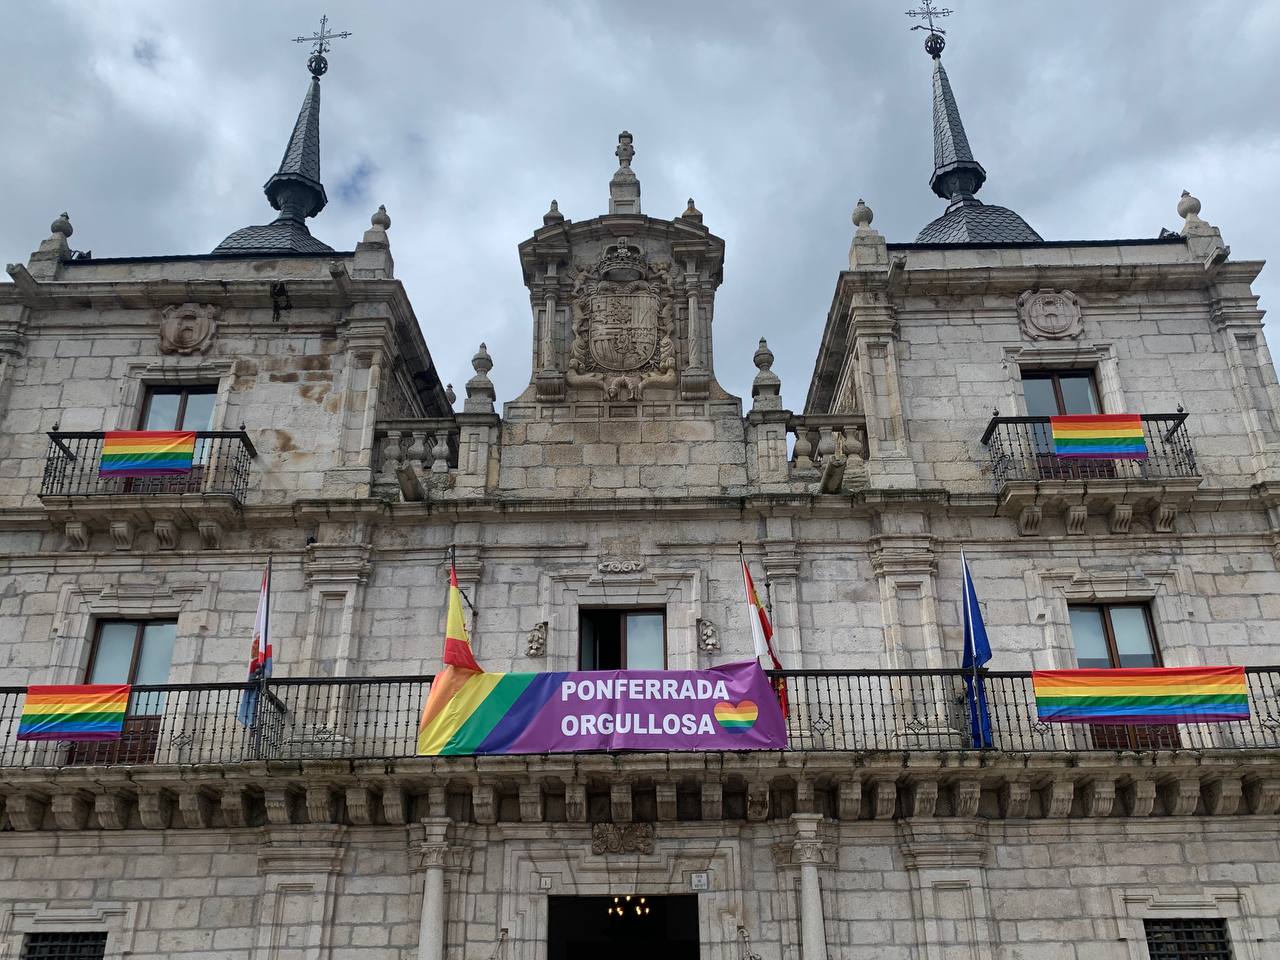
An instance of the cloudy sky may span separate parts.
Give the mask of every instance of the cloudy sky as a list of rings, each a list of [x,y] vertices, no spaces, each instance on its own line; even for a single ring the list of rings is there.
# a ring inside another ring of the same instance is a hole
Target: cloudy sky
[[[489,342],[500,400],[511,399],[529,379],[530,316],[515,252],[555,196],[566,216],[579,221],[604,213],[618,130],[633,132],[645,213],[671,218],[691,195],[729,251],[715,321],[718,377],[733,393],[749,393],[756,339],[769,337],[788,406],[800,408],[838,271],[847,264],[851,207],[864,196],[889,241],[907,241],[944,206],[931,192],[930,62],[900,0],[487,0],[411,2],[24,2],[6,3],[6,53],[0,60],[3,214],[0,233],[3,260],[23,260],[47,234],[52,215],[68,210],[76,230],[71,245],[105,256],[205,253],[235,228],[272,219],[260,188],[277,164],[307,84],[306,49],[289,38],[314,32],[322,12],[353,37],[336,43],[323,87],[322,168],[330,202],[311,230],[338,250],[351,250],[380,202],[393,216],[392,251],[444,380],[464,384],[477,341]],[[1158,4],[1089,0],[949,0],[947,67],[974,150],[990,177],[981,198],[1014,208],[1047,239],[1147,237],[1180,225],[1174,207],[1183,187],[1202,198],[1204,218],[1220,227],[1236,258],[1279,259],[1280,112],[1275,109],[1280,4],[1163,0]],[[1279,261],[1257,285],[1264,309],[1280,300]]]

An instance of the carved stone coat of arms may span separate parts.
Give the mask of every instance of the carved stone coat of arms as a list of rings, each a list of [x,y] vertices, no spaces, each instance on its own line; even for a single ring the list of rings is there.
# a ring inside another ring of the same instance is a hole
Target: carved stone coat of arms
[[[566,380],[572,386],[597,389],[609,400],[642,399],[646,390],[659,387],[674,388],[677,382],[675,349],[673,341],[674,299],[668,264],[649,264],[640,248],[623,239],[605,248],[596,264],[578,265],[573,298],[573,338]]]

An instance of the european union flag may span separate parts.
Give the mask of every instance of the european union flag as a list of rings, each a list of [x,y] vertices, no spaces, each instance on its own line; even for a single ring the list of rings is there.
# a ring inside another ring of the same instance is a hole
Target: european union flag
[[[962,551],[962,574],[964,649],[962,665],[965,671],[964,680],[973,747],[981,749],[992,748],[994,744],[984,685],[978,671],[991,659],[992,652],[967,561]]]

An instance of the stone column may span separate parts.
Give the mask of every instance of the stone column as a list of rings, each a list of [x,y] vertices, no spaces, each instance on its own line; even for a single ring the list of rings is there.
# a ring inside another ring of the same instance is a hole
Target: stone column
[[[800,911],[802,950],[802,960],[828,960],[824,915],[818,869],[823,860],[823,844],[816,834],[823,817],[817,814],[793,814],[791,819],[797,835],[792,847],[793,862],[799,865],[801,886]]]
[[[423,874],[423,897],[419,929],[418,960],[444,960],[446,944],[446,925],[445,872],[449,851],[446,836],[451,821],[446,817],[434,817],[421,820],[424,839],[418,843],[417,849]]]

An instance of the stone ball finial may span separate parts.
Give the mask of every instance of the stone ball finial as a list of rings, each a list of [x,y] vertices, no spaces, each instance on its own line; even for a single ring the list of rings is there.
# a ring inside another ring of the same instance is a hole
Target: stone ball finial
[[[471,360],[473,367],[478,374],[486,375],[493,368],[493,362],[491,357],[487,350],[486,344],[482,341],[477,352]]]
[[[852,213],[852,223],[858,228],[869,227],[873,221],[874,215],[872,209],[865,204],[863,199],[859,198],[855,207]]]
[[[51,234],[55,236],[61,236],[65,239],[73,235],[73,229],[67,212],[62,212],[50,225]]]
[[[550,225],[563,222],[565,218],[559,209],[557,199],[552,199],[548,211],[544,214],[543,219],[544,225]]]
[[[761,370],[770,370],[776,356],[767,345],[766,339],[762,337],[759,341],[759,345],[753,356],[753,361],[756,367]]]
[[[386,230],[390,228],[391,224],[391,219],[387,213],[385,205],[380,205],[377,210],[371,217],[371,225],[375,228]]]
[[[1177,205],[1177,214],[1184,219],[1188,219],[1198,216],[1201,209],[1201,203],[1199,199],[1191,195],[1185,188],[1181,193],[1181,197]]]
[[[451,405],[455,403],[457,396],[452,384],[451,383],[446,385],[445,394],[447,402]]]

